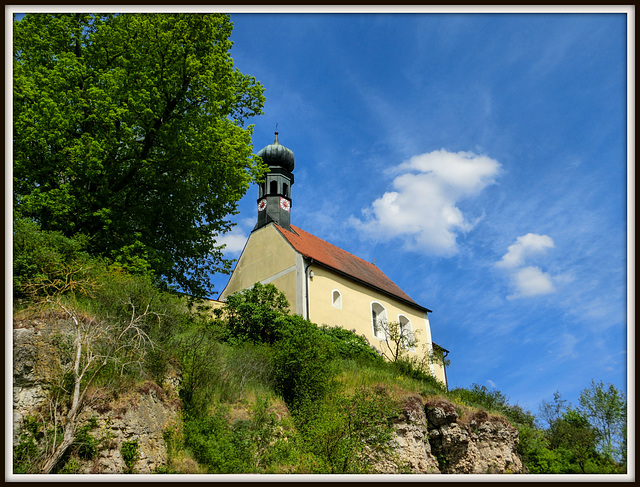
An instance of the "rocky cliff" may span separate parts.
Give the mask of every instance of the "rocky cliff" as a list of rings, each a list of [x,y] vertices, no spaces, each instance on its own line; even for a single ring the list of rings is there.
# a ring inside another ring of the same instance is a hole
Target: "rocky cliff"
[[[395,423],[394,448],[399,460],[398,464],[406,466],[402,471],[429,474],[437,473],[448,474],[485,474],[526,473],[526,470],[516,452],[518,441],[518,431],[503,418],[490,415],[484,411],[469,412],[463,416],[459,415],[454,405],[446,400],[438,399],[424,399],[419,396],[411,396],[405,400],[402,416]],[[399,470],[390,464],[378,466],[381,473],[395,473]]]
[[[467,411],[460,415],[453,404],[443,399],[424,398],[414,395],[404,401],[403,414],[394,422],[395,437],[392,443],[401,468],[392,463],[377,465],[379,473],[436,473],[449,474],[522,473],[526,471],[516,453],[519,432],[502,418],[490,415],[483,411]],[[161,386],[151,382],[136,385],[129,390],[108,394],[96,389],[81,416],[81,424],[93,424],[90,433],[101,445],[92,460],[78,460],[76,473],[151,473],[167,464],[167,447],[162,432],[179,421],[179,401],[176,394],[176,383],[169,381]],[[48,406],[48,392],[63,367],[56,354],[56,334],[42,322],[32,321],[28,323],[14,323],[13,399],[14,403],[14,443],[18,438],[19,428],[27,414],[45,417]],[[133,443],[137,445],[137,458],[130,469],[123,454],[123,447]]]
[[[89,397],[88,403],[80,415],[79,426],[93,424],[89,432],[99,446],[96,456],[90,460],[78,460],[75,473],[123,473],[128,469],[121,451],[126,442],[137,445],[137,458],[131,471],[135,473],[150,473],[167,463],[167,449],[162,432],[175,423],[179,416],[179,402],[172,383],[163,388],[151,382],[145,382],[130,389],[107,395],[100,389],[96,389]],[[15,444],[18,440],[21,425],[27,416],[37,417],[49,425],[49,390],[57,384],[64,364],[60,362],[56,344],[60,337],[59,330],[40,320],[14,323],[13,338],[13,439]]]

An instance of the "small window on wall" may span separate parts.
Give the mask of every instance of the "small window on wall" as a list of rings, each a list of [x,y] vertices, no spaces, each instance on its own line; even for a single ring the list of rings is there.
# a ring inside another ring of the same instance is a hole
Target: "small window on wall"
[[[338,308],[338,309],[342,309],[342,297],[340,291],[336,290],[333,290],[332,295],[332,306]]]
[[[375,337],[383,340],[386,339],[386,334],[387,318],[386,309],[380,304],[376,302],[371,303],[372,320],[372,324],[373,332]]]
[[[404,315],[399,315],[398,321],[399,325],[400,339],[400,344],[403,349],[408,350],[415,350],[415,338],[412,329],[410,320]]]
[[[269,195],[270,194],[277,194],[277,181],[273,180],[270,183]]]
[[[285,183],[283,183],[283,196],[288,197],[289,197],[288,190],[288,185]]]

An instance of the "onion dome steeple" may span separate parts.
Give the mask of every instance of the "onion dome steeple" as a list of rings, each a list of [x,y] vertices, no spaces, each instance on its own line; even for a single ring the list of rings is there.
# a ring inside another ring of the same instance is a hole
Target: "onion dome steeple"
[[[295,165],[294,160],[294,152],[279,143],[278,138],[278,133],[276,130],[274,143],[265,147],[258,152],[257,156],[261,157],[266,164],[271,167],[282,167],[291,173],[294,169]]]
[[[254,231],[272,222],[290,231],[290,212],[292,204],[291,197],[291,187],[294,183],[294,176],[292,172],[295,165],[293,151],[280,144],[278,140],[278,133],[276,130],[274,143],[263,148],[257,154],[269,168],[264,181],[259,184],[258,209],[258,219]]]

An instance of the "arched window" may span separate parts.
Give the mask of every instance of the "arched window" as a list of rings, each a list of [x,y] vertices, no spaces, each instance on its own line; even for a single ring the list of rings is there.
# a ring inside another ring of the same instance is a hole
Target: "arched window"
[[[288,185],[285,183],[283,183],[283,196],[288,197],[289,197],[288,190]]]
[[[404,315],[399,315],[398,319],[400,336],[400,344],[403,349],[408,349],[415,350],[415,341],[410,320]]]
[[[277,182],[276,180],[272,180],[270,183],[269,195],[270,194],[277,194]]]
[[[260,198],[264,196],[265,194],[265,183],[263,182],[262,181],[259,185],[259,196]]]
[[[371,302],[372,322],[372,326],[373,332],[375,337],[381,339],[386,339],[386,335],[387,317],[386,309],[381,304],[376,302]]]
[[[333,307],[335,307],[339,309],[342,309],[342,296],[339,290],[333,290],[332,293],[332,303]]]

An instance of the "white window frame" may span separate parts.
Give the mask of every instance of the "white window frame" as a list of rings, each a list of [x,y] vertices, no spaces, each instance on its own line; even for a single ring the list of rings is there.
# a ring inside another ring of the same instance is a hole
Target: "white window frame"
[[[380,303],[376,301],[372,301],[370,305],[372,328],[373,336],[378,339],[383,340],[387,340],[387,335],[385,329],[381,326],[377,326],[377,324],[382,322],[387,321],[387,311],[385,307]],[[378,313],[374,308],[375,304],[382,309]],[[377,333],[377,328],[379,328],[381,332]],[[376,313],[375,316],[375,322],[374,319],[374,313]]]
[[[338,309],[342,309],[342,293],[337,289],[333,289],[331,294],[331,298],[332,306]],[[337,300],[336,297],[336,293],[337,295]]]
[[[399,330],[402,336],[404,332],[404,328],[408,326],[410,336],[415,342],[415,336],[412,327],[411,320],[407,316],[403,314],[398,314],[398,322]],[[409,351],[415,352],[415,347],[407,347],[401,344],[402,349],[407,350],[411,350]]]

